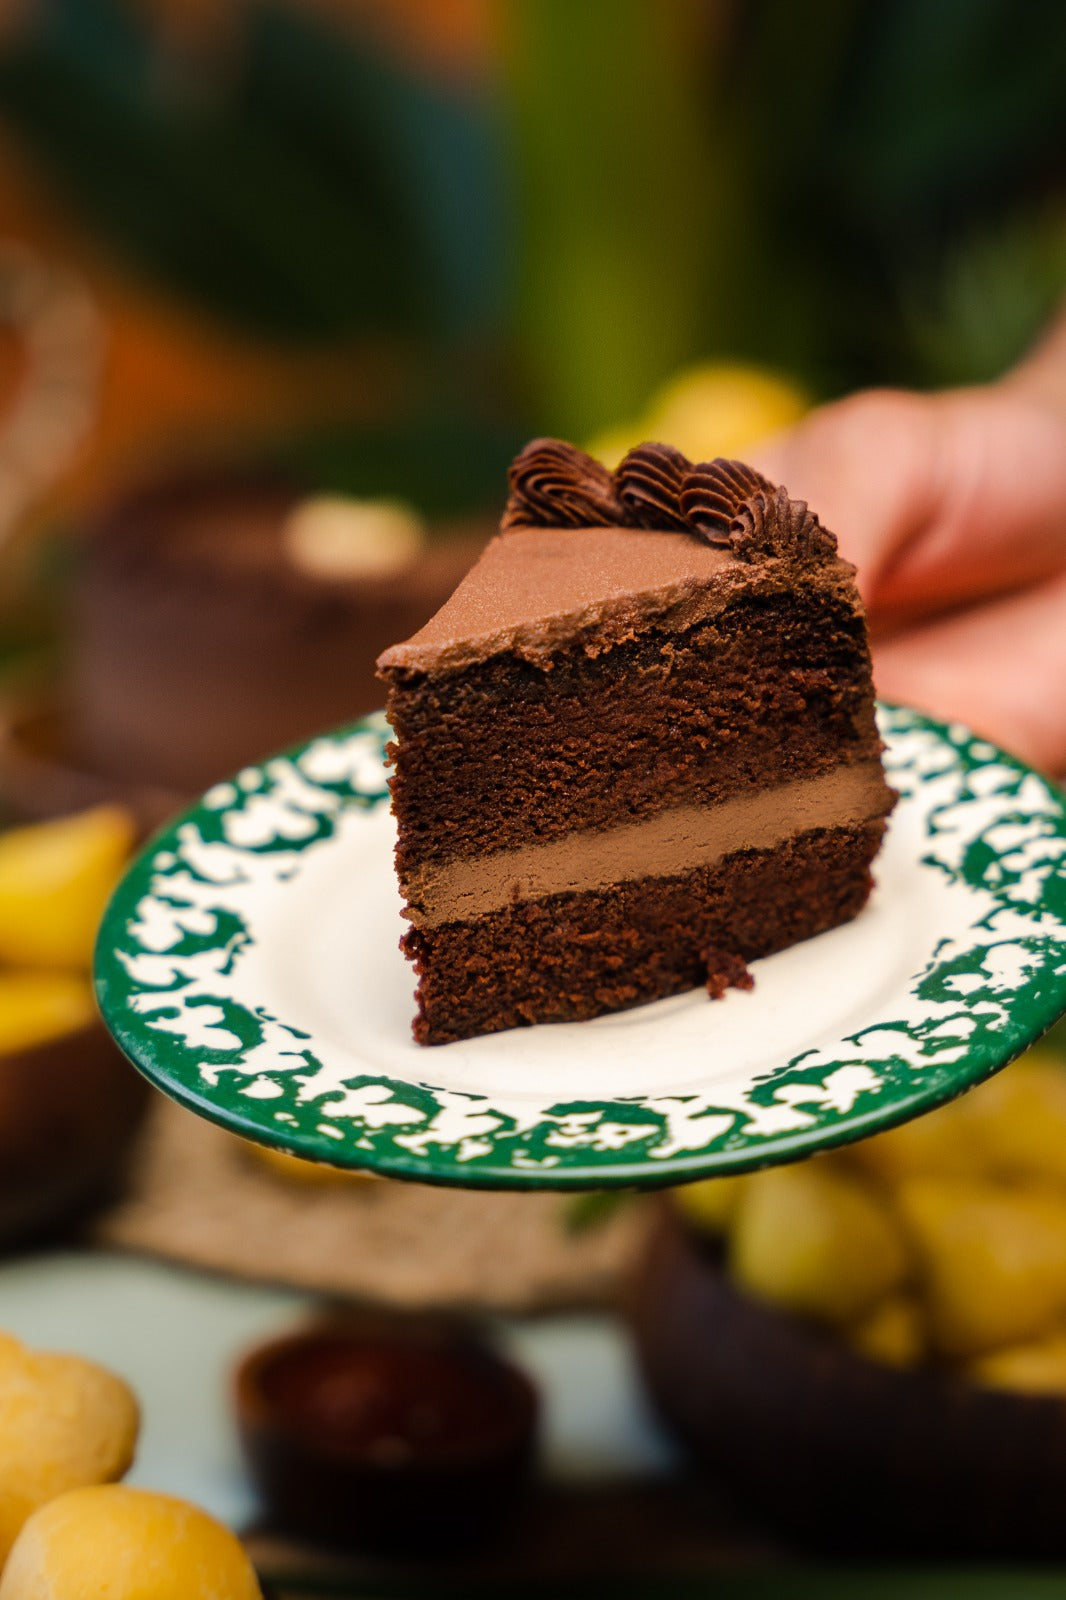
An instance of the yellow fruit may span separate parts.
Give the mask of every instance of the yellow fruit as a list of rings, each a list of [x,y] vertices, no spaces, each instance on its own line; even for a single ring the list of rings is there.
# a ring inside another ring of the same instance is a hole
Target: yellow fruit
[[[672,443],[693,460],[706,460],[718,456],[743,456],[753,445],[798,421],[810,406],[809,398],[790,380],[768,370],[742,364],[710,363],[684,370],[654,396],[647,412],[648,436]]]
[[[902,1183],[895,1200],[917,1258],[929,1315],[932,1344],[945,1355],[967,1357],[1001,1346],[1039,1338],[1066,1309],[1066,1197],[1051,1190],[1017,1190],[985,1181],[924,1177]]]
[[[1066,1070],[1058,1055],[1034,1048],[998,1075],[972,1092],[965,1100],[972,1138],[988,1175],[1006,1178],[1032,1178],[1066,1186]]]
[[[849,1161],[891,1186],[909,1177],[926,1175],[980,1177],[981,1159],[969,1120],[967,1102],[964,1098],[847,1148],[846,1154]]]
[[[0,836],[0,961],[27,966],[88,969],[96,930],[108,898],[134,842],[134,829],[130,817],[118,807],[103,806],[69,817],[13,829]]]
[[[651,437],[647,430],[648,424],[641,418],[628,423],[603,431],[595,436],[588,444],[588,452],[612,470],[616,468],[628,451]]]
[[[742,1193],[732,1224],[729,1261],[734,1280],[753,1294],[789,1309],[833,1323],[852,1321],[903,1283],[910,1269],[905,1246],[892,1214],[861,1181],[818,1161],[756,1173]]]
[[[176,1498],[123,1486],[102,1486],[69,1491],[38,1510],[25,1524],[0,1578],[0,1600],[261,1600],[261,1590],[249,1560],[237,1537],[208,1514]]]
[[[671,1202],[689,1224],[701,1232],[713,1234],[726,1233],[733,1219],[744,1185],[752,1180],[744,1175],[698,1181],[677,1187],[670,1192]]]
[[[0,1333],[0,1569],[25,1520],[40,1506],[71,1489],[112,1481],[124,1475],[132,1460],[139,1427],[139,1406],[129,1387],[116,1375],[75,1355],[32,1352],[8,1335]]]
[[[849,1148],[850,1160],[891,1185],[911,1176],[1015,1178],[1032,1177],[1066,1185],[1066,1066],[1051,1051],[1038,1048],[1028,1052],[1000,1074],[950,1104]]]
[[[995,1351],[969,1364],[965,1371],[970,1379],[982,1385],[1029,1394],[1066,1395],[1066,1334],[1057,1332],[1042,1340]]]
[[[693,461],[742,456],[763,439],[798,422],[809,407],[811,401],[790,379],[762,368],[736,363],[710,362],[685,369],[655,393],[643,415],[600,434],[588,444],[591,453],[613,469],[630,448],[648,439],[675,445]]]
[[[280,1150],[241,1141],[247,1154],[275,1174],[287,1179],[310,1187],[365,1182],[374,1178],[372,1173],[335,1167],[325,1163],[311,1161]]]
[[[925,1320],[922,1307],[914,1295],[897,1294],[879,1303],[857,1323],[847,1330],[848,1341],[857,1351],[882,1364],[903,1368],[915,1366],[923,1359],[926,1343]]]
[[[86,978],[76,974],[59,972],[0,972],[0,1058],[76,1031],[88,1025],[96,1016],[91,986]]]

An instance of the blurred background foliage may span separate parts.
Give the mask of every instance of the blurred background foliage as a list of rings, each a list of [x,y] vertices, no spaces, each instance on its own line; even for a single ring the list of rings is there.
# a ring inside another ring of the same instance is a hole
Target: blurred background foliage
[[[753,362],[819,399],[868,383],[940,385],[993,378],[1030,344],[1066,287],[1066,12],[1060,0],[804,0],[350,0],[248,0],[229,6],[168,0],[24,0],[0,39],[0,232],[16,235],[28,212],[11,198],[29,188],[50,219],[37,244],[69,246],[104,300],[121,366],[124,327],[138,323],[104,474],[152,445],[197,436],[264,441],[338,487],[459,503],[499,498],[502,470],[517,441],[535,430],[586,438],[641,414],[655,388],[692,363]]]

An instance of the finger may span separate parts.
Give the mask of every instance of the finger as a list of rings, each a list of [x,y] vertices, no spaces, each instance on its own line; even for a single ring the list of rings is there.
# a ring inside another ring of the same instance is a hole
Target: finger
[[[838,535],[842,554],[857,564],[860,587],[875,624],[893,626],[1007,588],[1023,587],[1066,568],[1066,428],[1057,413],[1005,384],[926,397],[885,391],[859,395],[814,413],[788,435],[767,443],[755,463],[809,504]]]
[[[788,433],[766,442],[754,455],[754,464],[774,481],[784,484],[793,498],[805,499],[827,527],[836,532],[842,556],[856,564],[860,590],[869,603],[876,597],[883,573],[901,549],[927,526],[937,504],[937,455],[932,402],[921,396],[892,391],[871,391],[819,409]]]
[[[1024,587],[1066,569],[1066,425],[1052,411],[1023,397],[992,387],[939,396],[933,406],[932,427],[938,457],[931,504],[925,523],[900,542],[879,573],[873,601],[883,611],[926,610],[945,599],[959,601]]]
[[[957,719],[1052,775],[1066,773],[1066,574],[1043,584],[915,629],[874,646],[874,677],[879,695],[948,719]]]

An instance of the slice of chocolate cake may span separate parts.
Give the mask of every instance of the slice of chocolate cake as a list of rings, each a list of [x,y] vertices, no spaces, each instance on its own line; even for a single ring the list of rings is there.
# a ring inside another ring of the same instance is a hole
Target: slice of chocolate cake
[[[631,452],[613,474],[567,443],[537,439],[516,458],[502,529],[451,598],[421,631],[379,658],[394,733],[392,795],[398,826],[397,869],[411,927],[402,944],[420,976],[415,1038],[437,1044],[528,1023],[583,1019],[707,984],[712,994],[750,981],[744,964],[855,917],[871,891],[870,867],[895,796],[884,781],[874,720],[869,650],[852,568],[808,507],[737,461],[693,466],[670,446],[647,444]]]

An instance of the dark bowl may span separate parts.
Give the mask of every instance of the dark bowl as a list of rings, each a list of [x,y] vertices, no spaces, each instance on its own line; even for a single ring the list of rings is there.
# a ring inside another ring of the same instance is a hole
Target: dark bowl
[[[273,1525],[291,1534],[342,1546],[393,1553],[424,1554],[466,1547],[491,1539],[516,1507],[533,1461],[538,1397],[524,1373],[499,1357],[464,1326],[436,1319],[368,1314],[314,1325],[251,1351],[236,1373],[236,1411],[244,1453]]]
[[[666,1207],[638,1270],[628,1314],[647,1391],[667,1425],[743,1510],[800,1544],[824,1554],[1061,1559],[1066,1552],[1066,1399],[1017,1395],[980,1387],[931,1368],[900,1370],[872,1362],[827,1333],[748,1297],[731,1283],[710,1243],[696,1236]]]
[[[27,1243],[72,1222],[114,1192],[122,1176],[126,1157],[152,1094],[148,1084],[124,1058],[100,1022],[94,1021],[82,1029],[25,1049],[0,1055],[0,1249]]]

